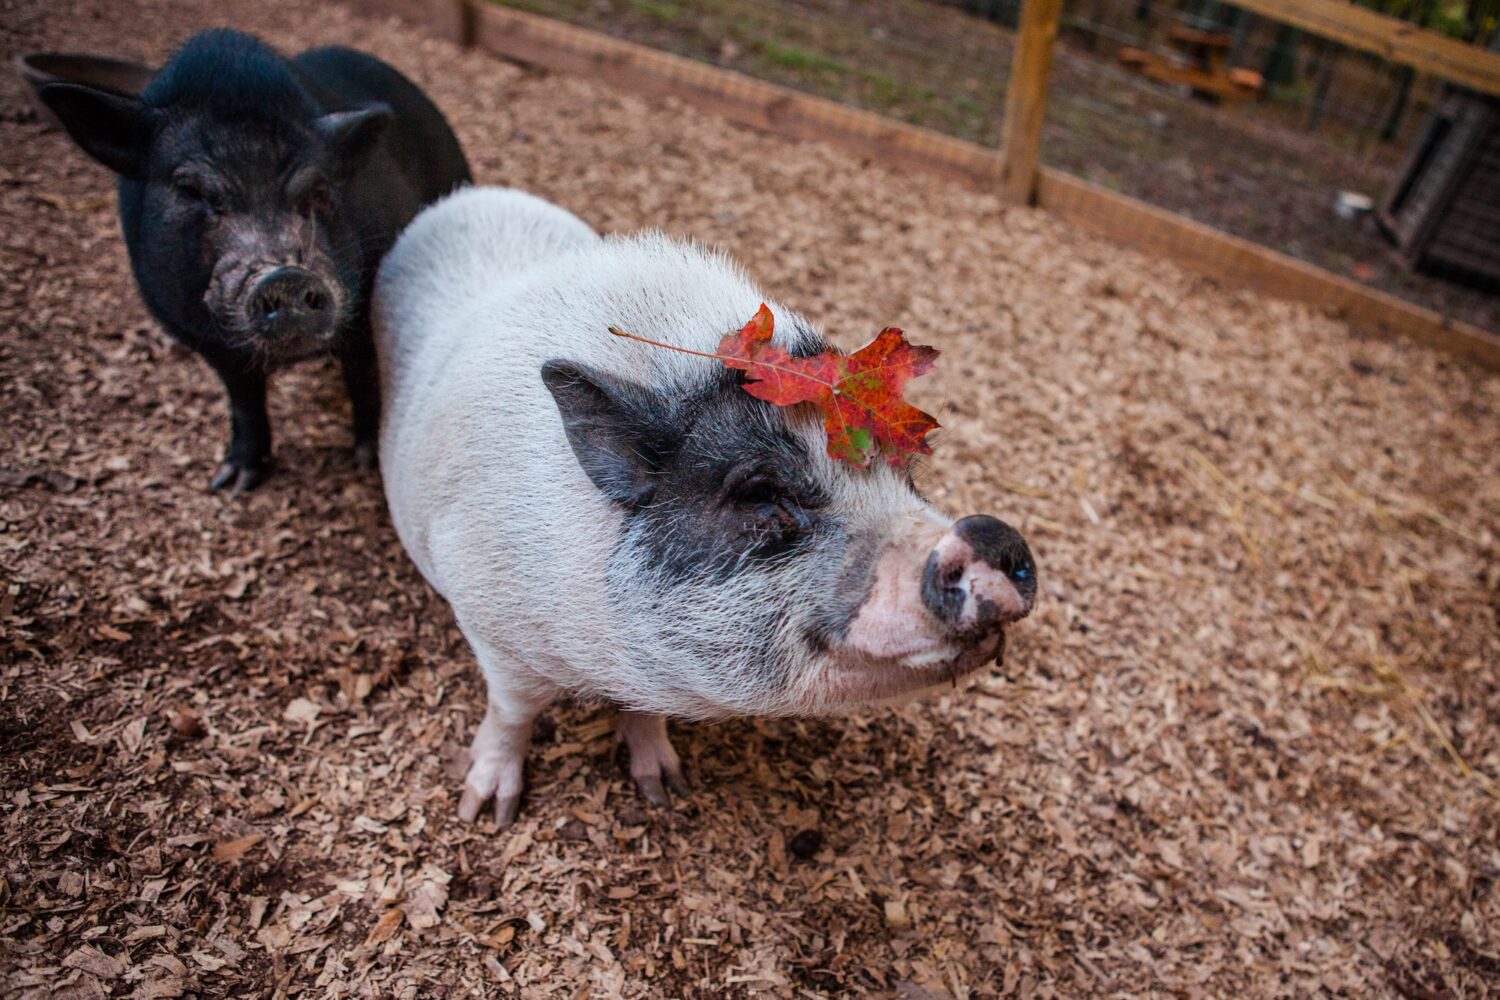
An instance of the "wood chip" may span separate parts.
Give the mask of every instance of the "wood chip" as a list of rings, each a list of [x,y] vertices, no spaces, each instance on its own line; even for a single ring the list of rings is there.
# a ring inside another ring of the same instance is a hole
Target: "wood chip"
[[[1002,666],[914,701],[825,719],[730,720],[670,727],[696,787],[666,810],[643,803],[614,760],[611,711],[563,698],[538,724],[521,816],[505,831],[455,818],[464,753],[485,710],[484,682],[449,607],[416,572],[391,527],[378,475],[348,460],[347,404],[333,359],[278,371],[271,399],[278,469],[262,488],[232,501],[204,488],[226,442],[225,399],[201,361],[172,346],[139,299],[119,232],[110,174],[27,116],[19,78],[0,77],[0,699],[0,881],[7,989],[21,996],[426,996],[490,989],[520,996],[1453,996],[1495,996],[1500,758],[1500,379],[1409,344],[1372,338],[1312,309],[1218,285],[978,191],[719,121],[679,100],[465,53],[415,27],[347,5],[242,0],[230,19],[289,53],[333,43],[372,51],[421,84],[457,129],[480,183],[513,185],[557,202],[607,234],[657,228],[727,249],[772,296],[851,348],[888,323],[944,352],[912,400],[945,424],[918,484],[947,513],[992,512],[1023,531],[1036,554],[1042,596],[1032,617],[1011,629]],[[7,52],[76,49],[158,63],[193,30],[226,19],[224,4],[16,0],[3,14]],[[972,38],[1008,52],[1008,30],[925,0],[795,4],[808,26],[933,35],[986,88],[1005,68],[973,55]],[[1191,146],[1170,138],[1158,152],[1163,182],[1226,191],[1231,179],[1198,176]],[[1065,36],[1056,57],[1060,80],[1109,81],[1106,51],[1090,57]],[[688,4],[575,3],[596,24]],[[1162,95],[1225,130],[1228,112]],[[1412,125],[1436,96],[1435,83],[1416,83]],[[1403,143],[1360,154],[1392,171]],[[879,60],[861,60],[849,78],[874,87]],[[1297,149],[1315,159],[1320,139],[1292,127]]]
[[[231,862],[238,861],[252,848],[263,841],[265,837],[261,834],[253,834],[216,844],[212,851],[212,856],[215,861],[224,862]]]
[[[62,967],[81,970],[102,979],[113,979],[123,974],[128,966],[121,959],[108,955],[92,945],[83,945],[62,959]]]

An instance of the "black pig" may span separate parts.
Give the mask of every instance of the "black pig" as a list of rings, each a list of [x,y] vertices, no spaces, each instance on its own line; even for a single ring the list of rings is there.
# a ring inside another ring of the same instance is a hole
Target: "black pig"
[[[407,223],[424,206],[471,180],[464,154],[441,113],[415,85],[371,55],[340,47],[314,49],[288,60],[253,36],[221,28],[190,38],[138,96],[60,81],[42,86],[38,94],[84,151],[117,173],[120,217],[132,267],[146,305],[171,335],[200,354],[222,378],[229,395],[232,433],[227,455],[209,485],[238,493],[259,484],[269,470],[271,435],[266,408],[267,374],[283,364],[323,352],[337,352],[352,407],[356,460],[373,462],[381,401],[368,310],[378,263]]]

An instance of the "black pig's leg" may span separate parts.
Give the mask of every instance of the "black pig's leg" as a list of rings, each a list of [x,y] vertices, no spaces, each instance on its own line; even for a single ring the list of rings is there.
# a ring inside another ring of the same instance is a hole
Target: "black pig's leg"
[[[265,479],[270,471],[271,433],[266,406],[266,374],[260,370],[214,365],[228,391],[231,422],[231,439],[227,454],[210,483],[210,488],[216,490],[228,486],[233,496],[252,489]]]
[[[344,349],[341,356],[342,374],[351,405],[354,441],[354,459],[360,468],[373,468],[377,461],[380,412],[380,393],[378,369],[372,336],[366,320],[356,326],[362,329]]]

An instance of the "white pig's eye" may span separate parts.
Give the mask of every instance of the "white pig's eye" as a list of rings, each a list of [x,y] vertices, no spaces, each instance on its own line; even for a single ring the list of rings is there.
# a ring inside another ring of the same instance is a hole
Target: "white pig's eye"
[[[802,526],[811,512],[821,509],[825,502],[815,489],[791,489],[781,477],[773,472],[761,470],[738,479],[731,477],[728,492],[728,501],[743,509],[751,510],[764,515],[779,517],[790,512],[792,520]]]
[[[738,488],[735,492],[734,499],[739,503],[746,506],[779,505],[784,499],[784,495],[772,480],[755,479]]]
[[[815,525],[816,515],[773,476],[756,474],[739,484],[731,491],[731,498],[737,509],[749,518],[745,527],[758,538],[762,548],[769,552],[794,541],[809,532]]]

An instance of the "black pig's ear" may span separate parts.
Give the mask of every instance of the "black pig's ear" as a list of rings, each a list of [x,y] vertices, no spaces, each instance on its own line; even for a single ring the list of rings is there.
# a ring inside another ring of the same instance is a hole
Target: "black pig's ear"
[[[137,98],[109,90],[74,83],[54,82],[42,86],[38,92],[39,97],[61,122],[72,139],[89,155],[122,176],[134,180],[144,180],[149,151],[155,129],[157,112],[145,105]]]
[[[540,374],[559,407],[568,441],[579,463],[594,485],[610,499],[629,508],[639,508],[650,501],[665,445],[659,402],[644,388],[579,364],[555,359],[544,363]]]
[[[329,113],[319,118],[316,123],[318,131],[329,145],[336,168],[346,175],[352,175],[360,169],[377,146],[393,120],[394,114],[388,105],[376,102],[356,110]]]

